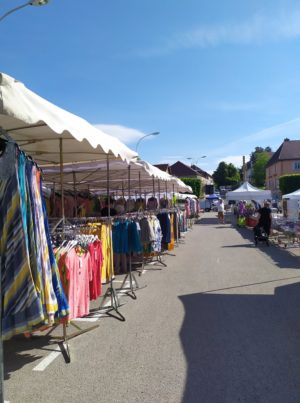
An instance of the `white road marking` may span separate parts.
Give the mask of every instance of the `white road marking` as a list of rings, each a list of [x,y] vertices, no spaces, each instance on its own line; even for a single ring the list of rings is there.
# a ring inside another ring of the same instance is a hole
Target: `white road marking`
[[[55,351],[53,351],[40,362],[37,366],[33,368],[33,371],[44,371],[60,354],[61,356],[61,351],[59,346],[58,345],[55,349]]]

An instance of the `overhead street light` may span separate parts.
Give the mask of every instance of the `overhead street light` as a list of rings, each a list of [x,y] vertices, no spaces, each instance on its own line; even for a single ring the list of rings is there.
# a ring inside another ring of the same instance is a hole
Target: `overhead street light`
[[[195,162],[195,164],[196,166],[200,158],[201,159],[205,158],[208,156],[204,155],[203,156],[196,158],[190,157],[186,157],[187,160],[192,160],[190,161],[194,160]],[[192,166],[192,161],[191,164]]]
[[[28,6],[40,6],[47,5],[49,1],[50,0],[32,0],[22,5],[16,7],[10,10],[4,14],[5,15],[0,16],[0,22],[6,17],[11,14],[19,10]]]
[[[147,137],[152,136],[156,136],[160,134],[160,132],[152,132],[154,133],[150,133],[145,135],[140,138],[136,144],[135,150],[136,152],[138,151],[138,147],[142,140],[146,138]]]

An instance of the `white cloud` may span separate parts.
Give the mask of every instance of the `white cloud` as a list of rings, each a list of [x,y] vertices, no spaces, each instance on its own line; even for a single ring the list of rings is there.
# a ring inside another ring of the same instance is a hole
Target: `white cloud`
[[[286,137],[291,139],[291,140],[300,138],[300,118],[295,118],[295,119],[272,126],[246,136],[241,136],[237,139],[220,146],[219,148],[214,148],[211,150],[207,150],[208,157],[205,162],[209,163],[206,170],[210,173],[215,170],[220,162],[223,161],[227,163],[232,163],[237,167],[242,167],[242,157],[245,156],[248,162],[250,154],[257,146],[265,147],[270,146],[275,152]]]
[[[140,55],[148,57],[166,54],[182,49],[202,48],[215,47],[224,44],[243,45],[260,44],[292,39],[300,37],[300,9],[286,11],[275,14],[257,14],[250,19],[239,23],[233,22],[220,25],[210,26],[202,26],[193,30],[178,34],[164,41],[162,45],[139,52]]]
[[[141,131],[136,129],[126,127],[121,125],[109,124],[95,124],[94,126],[97,128],[102,130],[108,134],[118,138],[121,141],[126,144],[129,144],[137,142],[141,137],[145,135],[146,134]]]
[[[211,150],[210,155],[218,158],[225,155],[234,155],[243,151],[244,155],[248,155],[253,151],[256,146],[269,146],[275,151],[281,143],[286,137],[290,138],[291,140],[300,138],[300,117],[292,120],[276,125],[263,129],[259,131],[246,136],[241,136],[233,141],[223,145],[218,148]]]

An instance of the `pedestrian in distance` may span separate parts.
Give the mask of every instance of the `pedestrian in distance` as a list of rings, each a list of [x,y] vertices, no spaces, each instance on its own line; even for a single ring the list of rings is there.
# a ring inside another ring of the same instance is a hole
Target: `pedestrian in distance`
[[[262,227],[268,236],[270,235],[272,220],[272,213],[270,208],[270,204],[268,201],[264,201],[264,206],[258,210],[258,222],[257,226]]]
[[[222,199],[222,198],[219,199],[218,210],[218,216],[219,222],[224,224],[225,223],[224,220],[224,214],[225,210],[224,203]]]

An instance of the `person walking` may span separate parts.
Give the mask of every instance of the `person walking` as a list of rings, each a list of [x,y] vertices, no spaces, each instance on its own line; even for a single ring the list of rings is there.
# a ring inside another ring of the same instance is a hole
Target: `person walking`
[[[219,222],[224,224],[225,220],[224,222],[224,214],[225,210],[224,203],[222,199],[222,198],[219,199],[218,210],[218,216]]]
[[[269,237],[271,228],[272,220],[272,213],[270,208],[270,204],[267,200],[265,203],[264,201],[264,207],[260,208],[258,211],[259,215],[258,216],[258,222],[257,226],[259,227],[263,227],[264,231],[266,232]]]

